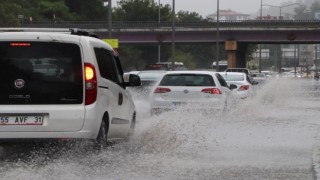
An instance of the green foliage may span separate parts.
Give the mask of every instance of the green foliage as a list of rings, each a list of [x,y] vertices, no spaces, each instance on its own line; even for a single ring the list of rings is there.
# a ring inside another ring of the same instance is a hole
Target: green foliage
[[[177,14],[177,20],[181,22],[192,22],[203,21],[204,19],[203,20],[202,16],[195,12],[181,11],[180,10]]]
[[[183,62],[185,67],[189,69],[194,69],[196,68],[196,64],[195,57],[190,53],[188,53],[180,51],[176,51],[174,61],[177,62]],[[170,61],[172,62],[172,58],[174,57],[170,57],[169,60]]]
[[[315,3],[314,1],[308,10],[308,7],[306,5],[302,5],[296,8],[295,9],[295,14],[294,18],[297,20],[299,20],[314,19],[314,15],[316,12],[320,12],[320,3],[319,1],[315,1]]]
[[[253,57],[253,53],[257,51],[258,47],[258,45],[256,44],[249,44],[247,48],[246,57],[248,58],[245,60],[250,61],[254,59]]]
[[[156,3],[152,0],[120,0],[122,1],[118,2],[118,7],[114,9],[114,11],[113,15],[115,20],[120,21],[158,21],[159,17],[159,5],[155,4]],[[160,20],[162,21],[166,21],[170,19],[170,7],[167,5],[160,7],[160,15],[161,13]]]
[[[120,52],[121,59],[121,63],[125,71],[138,70],[140,70],[144,68],[145,63],[141,58],[142,50],[136,47],[136,46],[129,45],[127,46],[120,46],[119,50],[121,53]]]
[[[0,3],[1,4],[0,9],[0,27],[15,27],[19,26],[20,22],[20,21],[18,18],[18,16],[22,10],[21,6],[17,4],[11,3],[7,2],[9,1],[1,0]]]
[[[103,3],[107,0],[65,0],[65,3],[67,7],[69,7],[70,12],[75,15],[75,19],[79,21],[98,21],[105,20],[107,19],[108,9],[108,8],[103,6]]]
[[[58,0],[60,1],[51,1],[53,2],[47,1],[39,1],[36,7],[38,8],[36,9],[40,16],[39,19],[44,20],[54,20],[58,21],[65,20],[71,20],[71,15],[69,11],[69,9],[65,4],[63,0]]]
[[[306,5],[302,5],[296,8],[295,9],[295,13],[296,13],[294,17],[296,20],[310,19],[310,14],[306,12],[309,10],[307,10],[307,6]]]

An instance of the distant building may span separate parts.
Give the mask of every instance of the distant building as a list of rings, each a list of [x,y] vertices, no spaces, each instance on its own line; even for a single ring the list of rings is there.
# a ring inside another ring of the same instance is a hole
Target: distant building
[[[249,14],[245,14],[234,11],[233,11],[229,9],[230,10],[219,10],[219,20],[248,20],[250,16]],[[208,15],[207,18],[208,20],[212,21],[216,21],[217,19],[217,11],[216,13]]]
[[[314,19],[320,20],[320,12],[315,12],[314,15]]]
[[[263,17],[259,16],[255,19],[260,20],[276,20],[283,19],[283,17],[273,16],[268,15],[266,16],[261,16]]]

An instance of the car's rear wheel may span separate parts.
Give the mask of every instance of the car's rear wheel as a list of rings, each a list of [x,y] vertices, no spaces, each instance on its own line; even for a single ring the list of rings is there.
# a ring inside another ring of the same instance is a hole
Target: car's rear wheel
[[[98,135],[96,139],[96,144],[100,146],[105,146],[107,145],[107,141],[108,127],[107,122],[106,124],[105,120],[102,120],[101,123]]]

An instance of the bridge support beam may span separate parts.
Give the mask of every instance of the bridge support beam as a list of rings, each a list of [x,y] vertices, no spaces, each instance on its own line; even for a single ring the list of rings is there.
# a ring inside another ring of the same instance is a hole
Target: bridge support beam
[[[227,51],[228,59],[228,68],[246,68],[246,55],[248,44],[249,43],[238,43],[237,41],[233,40],[227,40],[225,43],[225,50]]]
[[[227,52],[228,64],[228,68],[236,68],[236,55],[237,45],[237,41],[233,40],[227,40],[225,43],[225,49]]]
[[[228,60],[228,68],[236,68],[236,51],[233,51],[229,50],[228,52],[227,50]]]

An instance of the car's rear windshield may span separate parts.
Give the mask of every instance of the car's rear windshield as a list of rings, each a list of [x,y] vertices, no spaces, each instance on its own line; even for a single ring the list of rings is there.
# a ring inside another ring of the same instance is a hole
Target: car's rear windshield
[[[83,100],[82,66],[81,53],[79,45],[69,43],[47,42],[0,42],[0,81],[1,85],[0,92],[0,104],[81,104]]]
[[[240,69],[234,68],[236,69],[227,69],[226,72],[243,72],[247,74],[249,74],[249,71],[247,69],[243,69],[239,68]]]
[[[212,76],[203,74],[169,74],[164,76],[159,85],[162,86],[215,86],[214,80],[213,80]]]
[[[244,81],[244,75],[239,74],[241,75],[226,74],[228,73],[224,74],[221,74],[226,81]]]
[[[157,72],[139,72],[138,75],[139,76],[141,80],[158,80],[167,72],[165,71],[161,71]]]

